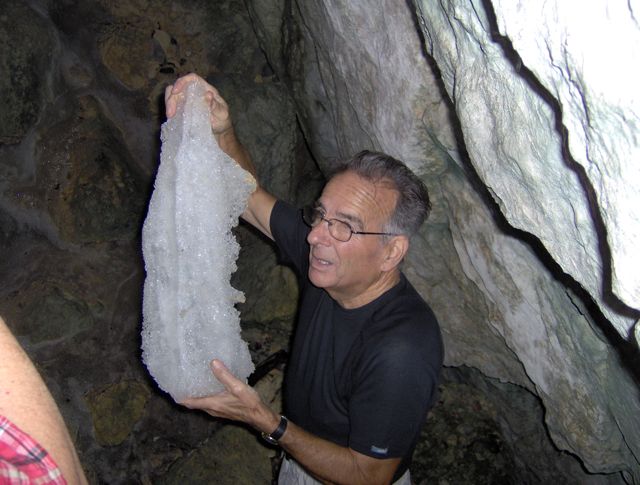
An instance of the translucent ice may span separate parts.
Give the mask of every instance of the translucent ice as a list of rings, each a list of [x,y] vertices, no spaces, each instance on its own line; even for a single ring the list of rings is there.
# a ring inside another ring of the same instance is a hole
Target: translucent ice
[[[254,369],[247,345],[240,337],[239,313],[233,305],[244,300],[244,294],[230,286],[230,276],[235,270],[239,247],[231,231],[245,207],[249,196],[255,188],[255,179],[219,149],[210,129],[208,108],[204,99],[204,86],[198,81],[188,86],[175,116],[163,124],[161,133],[162,145],[161,161],[142,234],[142,242],[146,271],[143,305],[142,357],[149,371],[160,387],[176,400],[207,395],[223,390],[222,385],[213,377],[209,365],[213,357],[222,360],[237,378],[245,379]]]

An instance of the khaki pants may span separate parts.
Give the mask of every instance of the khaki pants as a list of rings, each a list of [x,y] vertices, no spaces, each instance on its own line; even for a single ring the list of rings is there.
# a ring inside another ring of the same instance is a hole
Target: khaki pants
[[[312,477],[294,460],[285,456],[282,462],[278,479],[278,485],[322,485]],[[409,469],[392,485],[411,485]]]

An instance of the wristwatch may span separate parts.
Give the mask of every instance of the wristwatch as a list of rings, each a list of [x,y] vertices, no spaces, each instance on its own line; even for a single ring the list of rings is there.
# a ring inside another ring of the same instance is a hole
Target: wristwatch
[[[287,427],[288,421],[285,416],[281,415],[281,418],[278,427],[270,434],[265,433],[267,432],[262,432],[261,435],[264,440],[269,443],[276,446],[279,444],[277,440],[281,439],[285,432]]]

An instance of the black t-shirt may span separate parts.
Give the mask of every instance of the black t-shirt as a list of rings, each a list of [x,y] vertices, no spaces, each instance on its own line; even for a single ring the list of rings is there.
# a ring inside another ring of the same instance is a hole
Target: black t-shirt
[[[435,399],[443,356],[442,342],[439,327],[433,312],[403,275],[399,283],[372,302],[355,309],[344,309],[323,290],[312,285],[308,278],[309,246],[306,240],[309,230],[302,220],[300,212],[279,200],[274,207],[270,223],[271,231],[285,261],[292,263],[299,274],[301,301],[291,354],[285,375],[284,392],[285,414],[295,423],[315,435],[375,458],[403,457],[394,481],[407,469],[427,412]]]

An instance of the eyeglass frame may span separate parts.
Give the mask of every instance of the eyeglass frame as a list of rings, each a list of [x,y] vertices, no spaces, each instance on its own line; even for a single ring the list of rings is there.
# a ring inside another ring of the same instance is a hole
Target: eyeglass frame
[[[310,205],[302,207],[302,217],[305,224],[312,228],[316,227],[323,221],[327,222],[329,233],[335,240],[342,242],[346,242],[350,241],[353,235],[373,235],[396,236],[401,235],[397,233],[378,232],[360,231],[354,230],[350,224],[342,220],[333,218],[328,218],[324,217],[322,210],[317,207]],[[345,240],[340,239],[335,236],[330,228],[336,223],[340,223],[346,226],[350,231],[349,237]],[[309,216],[313,213],[317,213],[319,216],[319,220],[314,224],[311,222]]]

